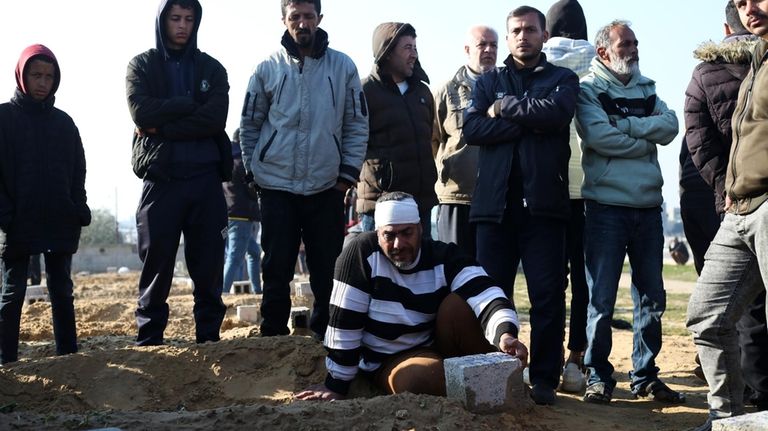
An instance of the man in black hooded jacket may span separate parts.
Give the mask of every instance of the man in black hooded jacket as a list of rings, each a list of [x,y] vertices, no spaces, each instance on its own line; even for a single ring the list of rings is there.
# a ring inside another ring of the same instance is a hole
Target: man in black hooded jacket
[[[183,232],[187,267],[194,286],[196,334],[196,342],[218,341],[225,308],[220,296],[222,280],[224,236],[227,224],[226,207],[221,182],[229,178],[232,170],[231,146],[225,131],[228,108],[228,83],[226,70],[218,61],[197,49],[197,35],[203,10],[197,0],[161,0],[156,23],[156,47],[134,57],[128,67],[126,82],[129,109],[136,127],[133,148],[133,167],[136,174],[145,181],[137,217],[139,255],[143,263],[136,314],[138,329],[137,345],[161,345],[170,310],[166,302],[174,272],[176,251]]]

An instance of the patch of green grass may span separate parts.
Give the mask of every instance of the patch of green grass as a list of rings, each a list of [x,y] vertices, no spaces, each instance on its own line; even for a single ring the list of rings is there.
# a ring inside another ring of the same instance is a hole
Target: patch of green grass
[[[665,313],[662,319],[662,329],[663,335],[690,335],[685,325],[689,297],[689,293],[673,293],[667,292]],[[518,274],[514,290],[514,302],[518,313],[523,321],[529,322],[530,304],[525,279],[522,274]],[[614,314],[614,319],[621,319],[631,323],[633,319],[633,305],[629,287],[619,287]],[[566,289],[566,320],[570,315],[570,289]],[[688,277],[686,267],[676,273],[681,277]],[[695,275],[692,265],[689,270]],[[667,266],[663,269],[667,272]]]
[[[665,263],[663,266],[663,275],[664,279],[681,281],[692,282],[696,282],[698,277],[693,264],[680,265],[674,264],[669,264]],[[623,273],[630,273],[630,267],[628,263],[625,263],[623,267]]]

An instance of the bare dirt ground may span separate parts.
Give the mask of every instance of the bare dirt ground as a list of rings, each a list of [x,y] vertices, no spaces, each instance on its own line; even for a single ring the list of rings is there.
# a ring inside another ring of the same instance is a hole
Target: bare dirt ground
[[[169,301],[171,314],[164,347],[133,347],[137,274],[76,276],[76,306],[80,352],[70,356],[54,357],[49,303],[39,302],[24,307],[19,362],[0,369],[0,430],[49,430],[115,427],[125,430],[207,429],[306,430],[587,430],[604,431],[627,430],[683,430],[702,423],[706,416],[705,386],[692,375],[694,348],[689,336],[677,335],[667,336],[658,362],[663,380],[689,397],[686,405],[670,407],[651,401],[633,399],[628,388],[627,372],[631,369],[631,332],[614,330],[612,359],[619,384],[610,407],[582,403],[580,395],[561,394],[555,407],[536,407],[529,412],[482,415],[471,414],[454,401],[438,397],[410,395],[380,396],[363,387],[358,389],[359,398],[329,403],[295,401],[291,394],[325,378],[324,350],[318,342],[303,336],[260,338],[258,327],[240,322],[236,316],[236,305],[258,303],[258,295],[227,295],[224,300],[229,309],[222,329],[222,342],[195,345],[191,288],[183,283],[175,284]],[[691,284],[676,285],[675,291],[685,291]],[[527,324],[520,337],[528,342]]]

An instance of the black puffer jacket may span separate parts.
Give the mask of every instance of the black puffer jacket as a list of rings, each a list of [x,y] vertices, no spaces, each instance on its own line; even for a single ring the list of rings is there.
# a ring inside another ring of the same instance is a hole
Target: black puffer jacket
[[[18,87],[12,101],[0,105],[0,249],[3,257],[17,257],[44,252],[73,253],[77,250],[82,226],[90,225],[91,213],[87,204],[85,185],[86,169],[84,151],[78,130],[73,121],[66,113],[54,107],[54,96],[60,77],[55,59],[48,49],[38,44],[27,49],[19,61],[17,76],[21,77],[28,61],[37,55],[43,55],[53,60],[56,65],[55,86],[46,100],[38,101],[24,93],[23,84],[17,81]]]
[[[377,64],[370,75],[363,80],[363,89],[368,103],[369,117],[369,138],[367,150],[358,185],[357,212],[362,213],[373,211],[377,199],[385,191],[403,191],[413,195],[421,211],[428,210],[438,203],[434,187],[437,180],[437,172],[432,153],[431,139],[435,113],[433,96],[426,84],[428,80],[417,59],[413,75],[407,79],[409,87],[403,95],[389,74],[384,73]],[[407,30],[412,28],[409,24],[389,23],[378,26],[373,43],[380,42],[374,49],[375,57],[381,60],[392,48],[396,39]]]
[[[694,70],[692,78],[686,91],[685,112],[686,135],[685,140],[692,159],[704,180],[715,190],[716,208],[719,213],[724,213],[725,177],[732,140],[731,119],[736,106],[739,88],[748,71],[755,41],[751,35],[732,35],[720,43],[705,43],[694,52],[694,56],[702,61]]]

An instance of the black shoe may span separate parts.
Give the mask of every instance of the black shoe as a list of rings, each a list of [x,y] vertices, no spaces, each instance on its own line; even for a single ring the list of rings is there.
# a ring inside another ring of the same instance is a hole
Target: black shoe
[[[547,387],[541,384],[534,384],[531,390],[531,397],[537,405],[553,405],[556,400],[556,393],[553,388]]]

